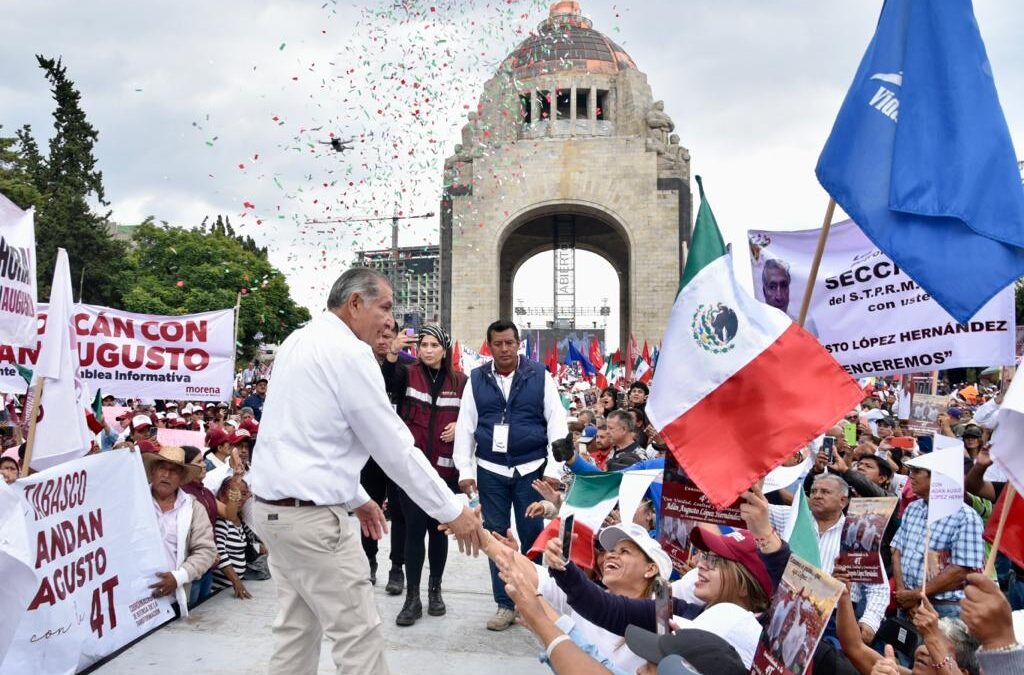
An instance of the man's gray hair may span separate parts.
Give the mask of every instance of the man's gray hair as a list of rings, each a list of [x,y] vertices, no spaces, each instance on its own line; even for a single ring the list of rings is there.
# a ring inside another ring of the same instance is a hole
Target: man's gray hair
[[[966,672],[970,675],[979,675],[981,671],[976,653],[980,645],[979,641],[969,633],[966,625],[961,619],[946,617],[941,617],[938,623],[939,629],[952,644],[954,651],[954,655],[958,668]]]
[[[849,497],[850,491],[850,486],[840,475],[824,472],[826,473],[819,474],[814,480],[812,484],[813,485],[823,481],[830,480],[836,483],[839,487],[839,490],[843,497]]]
[[[390,288],[390,281],[386,276],[375,270],[365,267],[353,267],[342,274],[334,283],[330,291],[327,301],[327,309],[332,310],[338,309],[346,304],[352,295],[357,294],[367,300],[375,300],[379,295],[382,284]]]
[[[253,408],[248,406],[243,406],[239,411],[240,417],[251,416],[255,417]]]
[[[625,411],[620,409],[616,409],[606,415],[606,420],[615,419],[619,420],[630,432],[634,432],[636,427],[635,421],[632,415]]]
[[[762,284],[767,284],[767,276],[770,270],[779,270],[784,274],[787,282],[791,282],[791,277],[788,264],[782,260],[772,258],[766,259],[762,273]]]

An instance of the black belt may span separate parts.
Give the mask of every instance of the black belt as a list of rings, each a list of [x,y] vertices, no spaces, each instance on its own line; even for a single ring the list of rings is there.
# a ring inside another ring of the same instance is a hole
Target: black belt
[[[273,500],[261,498],[257,495],[254,495],[255,499],[257,502],[273,506],[294,507],[300,507],[317,506],[313,501],[306,500],[302,500],[295,498],[285,498]]]

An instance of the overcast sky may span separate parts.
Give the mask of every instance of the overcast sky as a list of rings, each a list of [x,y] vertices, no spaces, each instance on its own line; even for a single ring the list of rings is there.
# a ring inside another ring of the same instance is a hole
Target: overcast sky
[[[116,221],[131,224],[149,216],[178,225],[196,225],[207,215],[228,214],[239,228],[270,248],[272,261],[288,274],[295,298],[315,311],[321,307],[328,285],[351,259],[351,250],[388,246],[389,222],[305,225],[307,219],[437,212],[443,158],[451,153],[466,111],[476,106],[481,87],[503,57],[547,15],[547,3],[527,0],[480,0],[396,2],[268,1],[169,2],[37,0],[6,3],[0,29],[0,121],[6,134],[30,122],[42,144],[50,130],[52,99],[33,55],[62,56],[100,138],[96,151]],[[814,178],[813,167],[878,18],[881,1],[829,2],[813,0],[687,0],[628,2],[582,1],[584,15],[630,53],[673,118],[684,145],[691,150],[693,174],[701,174],[725,238],[742,251],[747,228],[801,229],[819,226],[828,199]],[[1019,149],[1024,136],[1024,14],[1019,0],[974,0],[1010,130]],[[401,244],[434,243],[437,218],[411,221],[403,229]],[[341,156],[318,142],[331,134],[356,138],[356,150]],[[750,271],[743,254],[736,265],[745,278]],[[598,298],[580,298],[578,304],[597,304]]]

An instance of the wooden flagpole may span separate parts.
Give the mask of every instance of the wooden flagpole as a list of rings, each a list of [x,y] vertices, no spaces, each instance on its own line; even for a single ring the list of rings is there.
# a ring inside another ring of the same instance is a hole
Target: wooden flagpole
[[[836,207],[836,200],[830,197],[817,244],[817,248],[814,256],[800,310],[798,324],[802,327],[804,326],[821,260]]]
[[[990,552],[984,568],[984,576],[991,577],[994,570],[995,561],[998,553],[1007,517],[1011,509],[1013,500],[1016,498],[1016,491],[1012,482],[1008,482],[1005,487],[1006,494],[1003,504],[995,535],[992,543]]]
[[[41,396],[43,392],[44,378],[37,375],[36,381],[33,387],[33,395],[31,415],[29,422],[28,433],[25,450],[25,454],[22,462],[21,473],[22,478],[28,476],[29,468],[32,457],[37,423],[41,406]]]
[[[928,580],[928,562],[930,546],[930,524],[926,522],[926,530],[924,542],[923,572],[921,590],[922,598],[927,599],[926,589]]]

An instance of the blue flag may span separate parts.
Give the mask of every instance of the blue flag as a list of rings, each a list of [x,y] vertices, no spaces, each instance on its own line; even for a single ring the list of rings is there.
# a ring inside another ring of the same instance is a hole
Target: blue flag
[[[570,339],[568,342],[568,350],[566,360],[566,365],[575,362],[580,363],[584,371],[588,376],[592,376],[597,373],[597,369],[576,347]]]
[[[999,103],[993,78],[970,0],[886,0],[879,22],[817,164],[816,175],[822,185],[872,241],[959,322],[963,324],[990,299],[1024,273],[1024,194],[1009,131]]]

